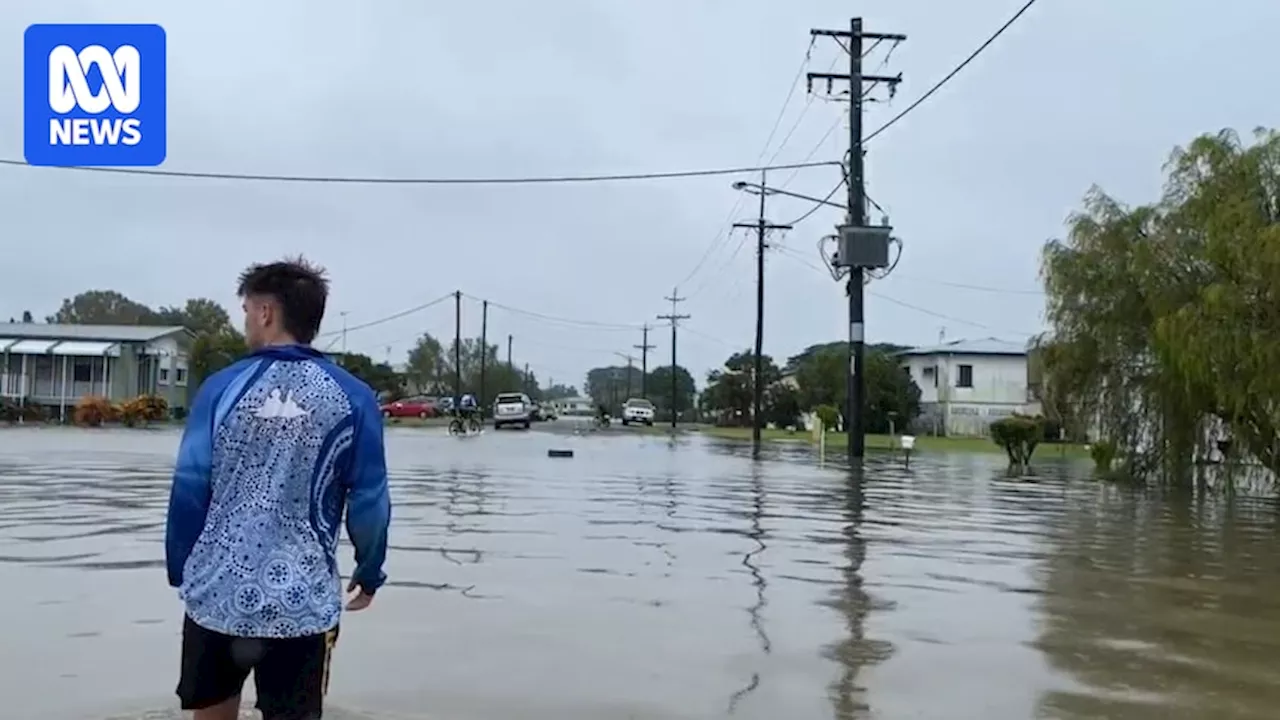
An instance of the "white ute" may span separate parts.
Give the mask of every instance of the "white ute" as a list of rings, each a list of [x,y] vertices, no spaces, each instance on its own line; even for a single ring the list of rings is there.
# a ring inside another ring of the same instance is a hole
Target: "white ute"
[[[626,401],[623,407],[622,422],[624,426],[636,423],[652,426],[654,422],[654,406],[649,400],[641,398],[633,398]]]

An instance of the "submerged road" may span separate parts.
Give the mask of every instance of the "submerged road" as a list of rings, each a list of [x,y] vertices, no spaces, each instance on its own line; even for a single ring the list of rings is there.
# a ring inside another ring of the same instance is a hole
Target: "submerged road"
[[[610,720],[710,718],[915,718],[1013,720],[1032,718],[1271,718],[1280,702],[1280,672],[1273,661],[1280,639],[1280,566],[1273,561],[1280,535],[1273,501],[1138,493],[1098,485],[1074,468],[1046,466],[1038,483],[1007,482],[998,455],[919,456],[910,470],[873,459],[862,491],[836,466],[819,466],[806,448],[773,447],[755,464],[739,444],[629,432],[575,434],[559,421],[535,429],[451,439],[443,430],[389,428],[387,442],[395,506],[388,586],[370,612],[346,617],[334,664],[328,718],[339,720],[444,719]],[[0,688],[7,717],[35,720],[177,719],[173,706],[181,606],[163,577],[162,532],[176,430],[0,429],[0,577],[7,628],[0,649]],[[551,447],[572,448],[573,459],[547,458]]]

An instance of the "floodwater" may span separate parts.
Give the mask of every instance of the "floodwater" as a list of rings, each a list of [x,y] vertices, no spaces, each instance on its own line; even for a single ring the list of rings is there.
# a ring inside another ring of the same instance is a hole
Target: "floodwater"
[[[772,448],[755,464],[740,447],[705,439],[617,433],[500,432],[459,439],[437,431],[393,429],[386,435],[395,506],[388,586],[370,611],[346,617],[332,675],[329,719],[554,720],[897,718],[1123,718],[1146,720],[1274,718],[1280,699],[1280,528],[1272,501],[1174,495],[1103,487],[1084,479],[1080,469],[1046,463],[1038,482],[1005,481],[999,455],[918,456],[909,471],[884,458],[871,461],[861,492],[836,465],[820,466],[806,449]],[[39,720],[172,717],[181,610],[162,569],[162,533],[175,431],[0,429],[0,577],[5,636],[0,645],[0,689],[5,717]],[[575,449],[573,459],[548,459],[547,449]]]

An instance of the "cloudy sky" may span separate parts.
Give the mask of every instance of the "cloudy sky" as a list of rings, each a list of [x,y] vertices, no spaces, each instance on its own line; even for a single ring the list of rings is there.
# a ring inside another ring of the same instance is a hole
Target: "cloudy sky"
[[[764,145],[806,55],[808,71],[844,70],[842,51],[829,39],[810,44],[810,27],[847,28],[851,4],[834,0],[597,0],[433,2],[418,0],[179,3],[4,0],[0,13],[0,159],[22,159],[22,32],[32,22],[159,22],[168,33],[168,170],[329,176],[431,177],[530,176],[660,171],[838,159],[847,145],[841,104],[796,89],[768,148]],[[363,186],[168,179],[0,165],[1,316],[51,313],[63,298],[88,288],[113,288],[145,304],[175,304],[190,296],[210,296],[235,309],[234,277],[246,264],[300,251],[329,268],[334,285],[326,330],[372,322],[456,290],[491,300],[490,337],[514,336],[515,356],[545,378],[580,383],[586,369],[615,361],[642,341],[638,326],[671,309],[663,300],[677,283],[689,319],[678,350],[698,375],[751,342],[754,325],[754,245],[726,224],[751,218],[755,200],[732,190],[733,177],[558,185]],[[907,249],[895,274],[869,287],[868,338],[912,344],[986,335],[1020,340],[1041,328],[1037,254],[1093,182],[1134,203],[1153,198],[1168,151],[1198,133],[1228,126],[1246,130],[1280,116],[1268,52],[1280,5],[1263,2],[1043,0],[940,93],[868,145],[868,192],[888,213]],[[868,58],[867,71],[905,75],[896,99],[868,106],[868,132],[929,88],[1019,8],[1024,0],[870,0],[857,4],[870,30],[908,34],[883,67],[883,46]],[[840,219],[835,209],[819,211],[784,236],[767,256],[766,351],[780,357],[845,334],[844,292],[821,269],[814,243]],[[348,347],[399,362],[420,332],[453,335],[452,301],[347,335]],[[826,167],[769,176],[794,192],[825,196],[837,182],[837,170]],[[811,206],[780,197],[769,201],[769,219],[787,223]],[[463,306],[464,334],[480,334],[480,305],[468,299]],[[650,332],[659,358],[670,357],[669,330]]]

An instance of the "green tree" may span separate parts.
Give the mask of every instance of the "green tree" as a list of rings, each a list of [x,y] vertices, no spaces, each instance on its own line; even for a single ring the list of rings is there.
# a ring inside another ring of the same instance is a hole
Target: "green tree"
[[[188,360],[191,381],[188,385],[189,389],[198,387],[200,383],[214,373],[230,365],[247,353],[245,338],[237,331],[231,330],[223,333],[205,333],[196,336],[191,345]]]
[[[764,418],[767,423],[771,423],[778,427],[793,427],[799,425],[802,411],[799,399],[799,391],[789,383],[783,382],[776,382],[767,389],[765,401]]]
[[[394,400],[403,396],[404,386],[404,380],[389,364],[374,362],[369,356],[358,353],[344,353],[339,363],[352,374],[366,383],[384,400]]]
[[[236,331],[228,313],[219,303],[207,298],[191,298],[181,307],[164,307],[154,313],[153,324],[178,325],[183,326],[197,334],[216,334]]]
[[[867,432],[885,433],[907,427],[919,414],[920,390],[899,362],[896,354],[901,346],[872,345],[867,348],[864,357],[864,414]],[[795,379],[799,387],[799,398],[802,409],[809,411],[823,405],[844,409],[847,383],[847,344],[841,341],[813,347],[790,361],[788,365],[795,368]]]
[[[47,323],[103,325],[101,324],[146,325],[159,324],[156,312],[146,305],[134,301],[114,290],[90,290],[64,300],[56,313],[46,318]]]
[[[614,365],[594,368],[587,372],[585,393],[597,403],[603,403],[610,406],[619,406],[628,399],[628,387],[632,397],[639,397],[644,386],[643,376],[638,367],[624,365]],[[657,388],[651,381],[647,388],[650,397],[665,392],[669,395],[669,379],[668,384]]]
[[[732,424],[751,425],[753,398],[754,352],[743,351],[731,355],[725,362],[723,368],[709,372],[703,395],[703,407],[720,414],[724,420]],[[781,380],[781,371],[770,356],[762,356],[762,384],[766,390]],[[761,411],[768,410],[767,405]]]
[[[429,333],[424,333],[409,352],[406,373],[406,381],[415,391],[437,394],[447,392],[443,380],[445,364],[443,348],[439,340]]]
[[[34,322],[32,313],[28,310],[24,310],[22,314],[22,318],[21,322],[29,324]]]
[[[579,393],[575,386],[568,386],[561,384],[555,384],[543,390],[543,397],[547,400],[553,400],[565,398],[577,397]]]
[[[1077,417],[1096,418],[1098,432],[1118,448],[1125,473],[1187,481],[1194,458],[1205,456],[1221,432],[1229,433],[1234,447],[1253,456],[1273,472],[1280,472],[1280,421],[1274,409],[1280,404],[1280,288],[1280,133],[1259,129],[1250,145],[1229,131],[1203,136],[1172,154],[1162,197],[1154,204],[1129,208],[1095,188],[1086,196],[1083,210],[1070,219],[1067,238],[1047,243],[1042,260],[1051,333],[1040,345],[1053,348],[1044,358],[1045,381]]]
[[[671,416],[671,393],[673,372],[671,366],[661,366],[651,371],[647,383],[649,398],[655,407],[657,416],[669,420]],[[675,365],[675,375],[677,411],[681,417],[696,409],[697,387],[693,377],[684,366]]]

